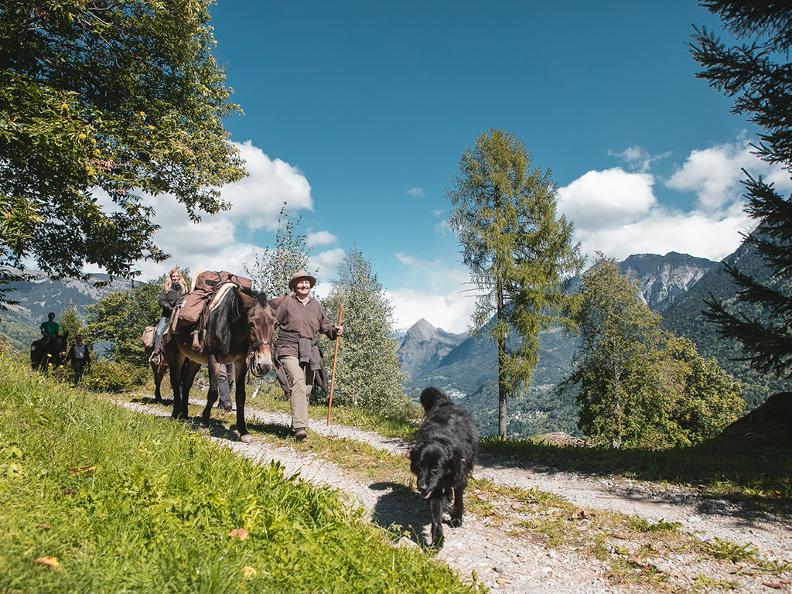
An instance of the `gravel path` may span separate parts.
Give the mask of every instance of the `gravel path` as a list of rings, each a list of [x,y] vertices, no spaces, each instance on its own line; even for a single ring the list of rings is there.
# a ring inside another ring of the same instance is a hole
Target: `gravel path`
[[[556,493],[579,506],[637,515],[653,521],[661,520],[681,522],[685,530],[705,539],[719,538],[759,547],[762,553],[778,560],[792,560],[792,526],[787,518],[752,516],[735,504],[701,497],[696,492],[665,484],[581,475],[526,465],[515,459],[484,457],[474,475],[498,483]],[[617,584],[607,577],[616,545],[611,543],[609,561],[600,561],[578,548],[548,548],[520,529],[514,533],[497,519],[467,515],[463,528],[446,528],[446,543],[436,557],[449,565],[464,579],[470,579],[473,573],[494,592],[656,592],[650,582]],[[373,522],[385,528],[399,524],[411,538],[402,537],[395,546],[416,546],[415,541],[428,539],[430,518],[426,504],[404,483],[372,482],[315,454],[283,446],[256,438],[249,445],[239,441],[236,433],[220,423],[213,423],[211,429],[202,431],[206,437],[263,465],[277,460],[288,474],[300,473],[301,478],[319,486],[330,486],[363,507]],[[792,580],[772,581],[740,565],[724,567],[689,552],[653,559],[649,564],[671,577],[676,587],[701,590],[696,580],[703,575],[726,580],[743,592],[766,592],[771,588],[792,591]],[[357,428],[311,420],[309,430],[327,436],[363,442],[384,451],[400,455],[410,444]],[[246,407],[248,420],[262,424],[289,426],[289,415],[253,408]],[[168,412],[159,406],[116,400],[119,405],[141,413],[168,416]],[[635,542],[618,541],[622,548],[652,547],[651,536]],[[510,521],[520,522],[522,513],[515,511]],[[190,403],[205,406],[205,400],[194,399]]]
[[[741,505],[721,500],[702,497],[692,490],[665,484],[616,478],[593,477],[575,473],[558,472],[524,463],[516,459],[500,459],[490,456],[483,456],[473,475],[505,485],[537,489],[559,495],[576,505],[627,514],[634,514],[654,522],[663,519],[669,522],[679,522],[685,531],[708,540],[716,538],[733,541],[742,545],[751,544],[778,559],[792,562],[792,523],[791,519],[748,511]],[[311,430],[326,436],[345,438],[367,443],[375,448],[397,454],[403,453],[409,445],[401,439],[384,437],[376,433],[342,425],[327,426],[324,421],[311,421],[309,425]],[[290,415],[246,407],[246,415],[263,423],[290,426]]]
[[[465,580],[475,571],[477,579],[496,592],[577,593],[642,591],[634,586],[626,588],[610,585],[605,577],[606,565],[599,561],[567,552],[546,549],[543,545],[512,537],[483,520],[467,516],[463,528],[446,528],[445,545],[436,557],[447,563]],[[427,507],[408,487],[395,483],[367,483],[341,468],[314,455],[277,446],[254,439],[249,445],[236,440],[235,433],[214,425],[208,438],[257,463],[264,464],[276,461],[283,465],[286,474],[300,473],[301,478],[315,485],[332,487],[353,497],[367,512],[373,521],[383,527],[399,524],[406,529],[427,537],[430,521]],[[160,416],[169,416],[164,410],[143,404],[115,401],[120,405],[137,412]],[[262,411],[250,411],[249,418],[266,423],[281,423],[286,416]],[[350,437],[358,430],[333,427],[331,435]],[[401,538],[396,546],[416,546],[411,539]]]

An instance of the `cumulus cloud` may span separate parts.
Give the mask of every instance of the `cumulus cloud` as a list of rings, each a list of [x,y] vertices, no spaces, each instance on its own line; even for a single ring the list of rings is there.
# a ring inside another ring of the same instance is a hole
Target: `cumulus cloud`
[[[581,229],[599,229],[627,224],[646,214],[656,205],[657,201],[652,189],[654,178],[650,173],[630,173],[618,167],[602,171],[590,171],[559,190],[558,199],[559,209]]]
[[[345,251],[341,248],[330,249],[311,256],[309,260],[309,265],[311,269],[315,269],[320,280],[328,281],[332,279],[338,266],[345,256]]]
[[[775,183],[781,189],[790,189],[790,175],[778,166],[773,166],[754,155],[748,141],[743,140],[738,142],[717,145],[704,149],[693,150],[682,165],[672,175],[666,184],[668,188],[680,191],[690,191],[696,193],[699,208],[708,211],[716,211],[737,200],[744,191],[740,182],[744,177],[743,168],[754,175],[760,175]]]
[[[170,195],[144,196],[142,201],[156,210],[154,220],[160,227],[154,237],[156,244],[172,257],[164,262],[139,262],[137,266],[143,278],[157,277],[175,265],[197,269],[221,269],[244,273],[243,265],[252,261],[259,248],[252,243],[240,240],[239,233],[241,226],[251,230],[276,228],[279,209],[285,201],[290,211],[313,208],[310,185],[305,177],[296,167],[278,159],[271,159],[259,148],[248,142],[234,143],[245,161],[249,177],[222,188],[221,197],[231,205],[231,209],[214,215],[204,215],[198,224],[190,220],[183,205]],[[117,207],[104,192],[94,191],[95,196],[106,211]],[[319,241],[326,241],[331,234],[327,231],[316,234]]]
[[[322,231],[310,232],[307,235],[306,240],[308,247],[314,247],[326,245],[331,245],[337,241],[337,237],[332,233],[323,229]]]
[[[721,259],[738,247],[742,240],[740,233],[750,232],[755,223],[743,212],[740,181],[744,176],[742,169],[776,183],[778,189],[785,190],[792,188],[788,173],[776,166],[772,166],[754,156],[747,141],[741,139],[736,142],[693,150],[682,165],[678,166],[664,185],[670,190],[696,193],[696,201],[689,210],[674,209],[660,203],[654,193],[656,178],[647,172],[630,172],[617,168],[601,171],[590,171],[559,190],[559,209],[576,225],[576,237],[589,257],[598,251],[620,259],[635,253],[664,253],[676,251],[717,260]],[[638,161],[646,155],[637,147],[631,147],[619,155],[626,160]]]
[[[233,143],[239,150],[249,174],[246,178],[223,187],[221,191],[221,197],[232,205],[226,216],[237,222],[244,222],[250,230],[263,228],[273,230],[277,227],[278,212],[285,201],[289,210],[313,210],[313,203],[310,184],[304,175],[294,166],[279,159],[272,159],[249,140],[242,143]]]
[[[423,188],[419,187],[412,187],[405,191],[409,195],[416,198],[423,197],[425,196],[425,192]]]

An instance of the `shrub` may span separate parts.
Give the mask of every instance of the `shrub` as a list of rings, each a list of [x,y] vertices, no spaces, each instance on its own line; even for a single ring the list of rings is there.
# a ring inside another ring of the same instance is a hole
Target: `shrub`
[[[122,392],[131,390],[138,387],[144,383],[147,376],[147,369],[135,366],[129,363],[109,360],[101,360],[93,363],[83,379],[83,387],[94,391],[109,392]]]

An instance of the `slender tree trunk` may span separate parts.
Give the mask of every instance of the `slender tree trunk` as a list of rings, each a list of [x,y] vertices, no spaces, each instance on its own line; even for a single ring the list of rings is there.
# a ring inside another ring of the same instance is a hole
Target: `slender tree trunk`
[[[505,439],[507,436],[508,420],[507,403],[507,396],[505,370],[506,344],[504,326],[504,305],[503,292],[499,281],[498,283],[497,291],[497,321],[499,330],[497,340],[498,362],[498,395],[499,399],[498,418],[498,426],[499,436]]]

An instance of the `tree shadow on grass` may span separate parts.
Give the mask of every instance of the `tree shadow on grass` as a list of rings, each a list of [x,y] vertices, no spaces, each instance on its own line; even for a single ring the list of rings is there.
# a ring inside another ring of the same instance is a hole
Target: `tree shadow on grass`
[[[371,490],[388,492],[379,497],[373,511],[372,518],[374,523],[392,532],[397,532],[423,547],[428,547],[424,527],[431,523],[431,518],[427,503],[419,498],[413,490],[400,483],[390,482],[378,482],[368,485]]]
[[[685,493],[670,489],[644,488],[639,484],[623,484],[617,481],[602,487],[620,497],[642,500],[694,505],[700,514],[728,515],[749,520],[759,518],[765,510],[785,516],[792,514],[792,458],[782,452],[739,450],[703,446],[660,450],[638,449],[617,449],[535,443],[528,440],[505,441],[497,439],[485,439],[482,444],[482,455],[477,463],[483,468],[514,468],[543,474],[570,473],[597,478],[622,478],[677,483],[695,490]]]

